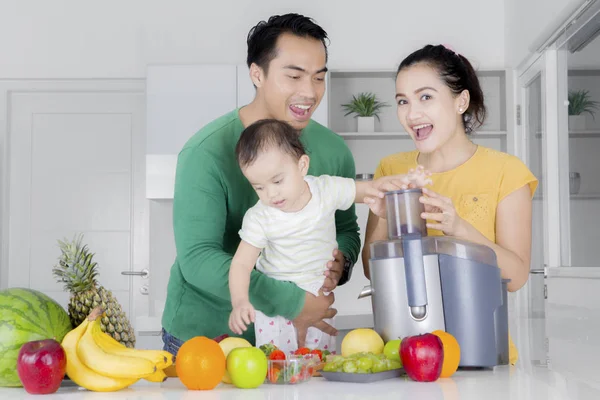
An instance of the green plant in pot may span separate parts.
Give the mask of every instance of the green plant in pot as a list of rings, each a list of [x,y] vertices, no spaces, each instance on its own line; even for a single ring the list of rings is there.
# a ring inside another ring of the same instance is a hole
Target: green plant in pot
[[[352,114],[354,114],[358,121],[358,132],[370,132],[374,131],[374,118],[380,119],[379,114],[382,108],[389,105],[378,100],[375,94],[369,92],[365,93],[364,92],[352,97],[352,102],[342,105],[346,112],[345,116]]]
[[[580,90],[576,91],[570,91],[568,96],[569,104],[568,110],[569,116],[569,130],[585,130],[586,128],[584,113],[588,113],[595,119],[594,111],[597,110],[600,103],[591,99],[588,90]]]

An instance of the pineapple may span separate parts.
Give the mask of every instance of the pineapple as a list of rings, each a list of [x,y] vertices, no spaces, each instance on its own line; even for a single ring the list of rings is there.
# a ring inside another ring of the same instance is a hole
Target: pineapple
[[[104,313],[101,319],[101,327],[102,331],[109,333],[113,338],[131,349],[135,347],[135,338],[133,329],[121,307],[110,291],[99,285],[96,279],[98,274],[97,264],[93,259],[94,254],[89,252],[87,245],[82,245],[82,235],[78,235],[72,242],[64,241],[58,241],[61,252],[58,262],[53,269],[53,273],[58,282],[63,282],[65,289],[72,294],[68,306],[68,310],[73,328],[78,326],[96,306],[102,306]]]

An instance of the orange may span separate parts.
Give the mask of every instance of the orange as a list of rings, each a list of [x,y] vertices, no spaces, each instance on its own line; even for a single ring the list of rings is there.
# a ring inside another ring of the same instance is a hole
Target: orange
[[[190,390],[210,390],[216,387],[221,381],[225,373],[226,367],[226,358],[222,349],[216,341],[203,336],[197,336],[186,341],[180,348],[176,357],[176,369],[177,375],[183,384]]]
[[[439,330],[431,332],[442,340],[444,356],[442,370],[440,377],[444,378],[452,376],[457,370],[460,362],[460,347],[457,341],[454,336],[449,333]]]

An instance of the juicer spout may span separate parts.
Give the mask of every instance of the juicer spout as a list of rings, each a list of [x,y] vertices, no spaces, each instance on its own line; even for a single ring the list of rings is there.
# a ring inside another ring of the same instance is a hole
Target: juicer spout
[[[368,285],[363,288],[358,297],[358,299],[359,299],[372,295],[373,290],[372,289],[371,285]]]

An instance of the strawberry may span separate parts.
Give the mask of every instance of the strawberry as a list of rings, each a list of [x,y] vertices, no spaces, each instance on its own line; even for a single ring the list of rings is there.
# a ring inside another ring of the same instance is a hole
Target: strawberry
[[[303,347],[298,349],[293,353],[296,355],[305,355],[310,353],[310,349],[307,348],[307,347]]]
[[[317,349],[313,349],[309,354],[315,354],[319,356],[319,360],[322,361],[323,357],[323,354],[321,350]]]
[[[277,350],[272,351],[269,356],[269,360],[285,360],[286,358],[285,353],[281,350],[277,349]]]

